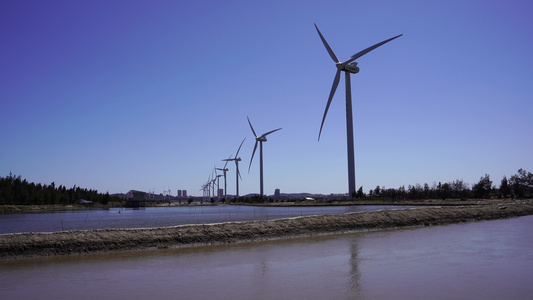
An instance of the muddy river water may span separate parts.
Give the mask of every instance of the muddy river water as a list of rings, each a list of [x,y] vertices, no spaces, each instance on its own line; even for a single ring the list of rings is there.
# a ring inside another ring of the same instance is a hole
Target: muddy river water
[[[186,249],[166,249],[9,260],[0,260],[0,294],[2,299],[531,299],[533,292],[533,215],[517,218],[417,228],[346,234],[274,241],[199,247]]]

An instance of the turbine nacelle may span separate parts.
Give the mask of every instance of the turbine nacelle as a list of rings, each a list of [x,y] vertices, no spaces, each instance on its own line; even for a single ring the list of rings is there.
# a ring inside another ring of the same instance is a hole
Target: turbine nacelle
[[[336,64],[337,68],[342,71],[346,71],[351,73],[354,74],[358,73],[360,71],[359,67],[357,67],[358,62],[354,62],[346,65],[340,64]]]

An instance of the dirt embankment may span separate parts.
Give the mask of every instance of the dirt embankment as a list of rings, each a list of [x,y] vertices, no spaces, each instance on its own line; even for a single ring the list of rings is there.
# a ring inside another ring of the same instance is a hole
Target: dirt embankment
[[[119,251],[158,248],[181,247],[286,238],[290,237],[385,229],[415,226],[424,226],[480,220],[487,220],[514,217],[533,214],[533,201],[515,201],[496,204],[469,206],[438,207],[351,213],[338,215],[315,216],[266,221],[224,223],[207,225],[191,225],[161,228],[141,229],[73,231],[52,233],[38,233],[6,234],[0,235],[0,259],[34,256],[44,256],[111,251]]]

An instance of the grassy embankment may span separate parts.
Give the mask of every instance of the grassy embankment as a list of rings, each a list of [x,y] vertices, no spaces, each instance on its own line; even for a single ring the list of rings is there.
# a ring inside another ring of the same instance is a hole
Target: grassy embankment
[[[422,208],[349,213],[337,215],[314,216],[265,221],[223,223],[207,225],[189,225],[163,228],[107,230],[73,231],[50,233],[0,234],[0,259],[36,256],[44,256],[74,254],[96,252],[183,247],[288,238],[293,237],[375,230],[434,225],[472,221],[508,218],[533,214],[533,201],[516,201],[502,201],[480,202],[476,205],[462,206],[420,207]]]

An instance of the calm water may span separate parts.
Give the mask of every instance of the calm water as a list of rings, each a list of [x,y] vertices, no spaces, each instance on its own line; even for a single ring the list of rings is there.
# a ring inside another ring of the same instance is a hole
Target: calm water
[[[531,299],[533,294],[533,215],[511,219],[466,223],[441,226],[296,239],[280,241],[204,247],[191,249],[171,249],[104,254],[96,254],[0,261],[0,294],[2,299]]]
[[[350,212],[398,208],[406,208],[399,206],[344,206],[334,207],[330,206],[324,207],[264,207],[242,206],[194,206],[182,207],[150,207],[143,209],[128,209],[118,208],[106,210],[101,209],[64,211],[46,213],[0,215],[0,234],[28,232],[50,232],[70,230],[108,229],[119,228],[144,228],[163,227],[190,224],[204,224],[235,221],[268,220],[299,216],[333,214],[340,214]]]

